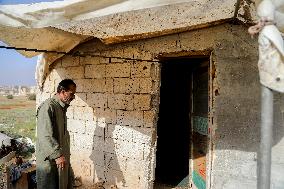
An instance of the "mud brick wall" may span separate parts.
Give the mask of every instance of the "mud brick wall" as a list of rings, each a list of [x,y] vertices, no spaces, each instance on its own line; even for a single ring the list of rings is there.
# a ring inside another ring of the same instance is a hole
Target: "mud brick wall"
[[[51,71],[44,85],[44,92],[38,93],[37,104],[53,95],[59,81],[65,78],[74,79],[77,85],[76,99],[68,109],[68,127],[71,137],[71,163],[76,176],[81,176],[84,186],[90,186],[96,183],[103,183],[106,188],[116,184],[118,188],[139,189],[151,189],[155,178],[156,146],[157,139],[156,128],[159,103],[160,71],[160,63],[119,59],[115,58],[81,57],[65,56],[53,64]],[[117,57],[151,60],[167,56],[173,57],[203,55],[211,57],[213,70],[212,85],[213,89],[210,95],[212,102],[211,117],[210,152],[207,158],[209,162],[207,166],[207,188],[256,188],[256,153],[259,141],[260,107],[260,86],[258,82],[257,57],[257,40],[249,37],[246,27],[234,25],[225,24],[209,28],[154,38],[118,44],[106,45],[95,39],[78,46],[73,50],[88,54],[94,54],[102,56]],[[283,180],[284,164],[283,159],[284,145],[283,134],[284,136],[283,115],[284,110],[283,95],[276,94],[275,103],[275,131],[273,153],[272,176],[272,185],[276,188],[284,188]]]

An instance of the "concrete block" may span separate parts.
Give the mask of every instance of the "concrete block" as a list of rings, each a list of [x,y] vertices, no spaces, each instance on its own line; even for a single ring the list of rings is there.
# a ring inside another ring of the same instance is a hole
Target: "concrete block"
[[[122,78],[115,78],[114,81],[114,93],[121,93],[126,94],[135,93],[139,93],[140,91],[139,84],[140,80],[138,79]]]
[[[112,94],[114,91],[114,80],[111,78],[106,78],[106,85],[105,92],[110,93]]]
[[[143,95],[134,95],[134,109],[137,110],[150,110],[151,108],[151,95],[145,94]]]
[[[143,61],[145,62],[137,62],[133,63],[132,67],[131,68],[131,76],[132,78],[137,77],[151,77],[152,64],[151,62],[147,62]]]
[[[127,185],[134,186],[136,185],[136,188],[142,188],[141,184],[142,186],[143,179],[145,176],[145,171],[148,166],[147,165],[144,161],[132,159],[130,158],[128,159],[127,160],[127,165],[126,171],[125,178]]]
[[[143,153],[144,145],[139,144],[131,142],[124,140],[118,140],[114,139],[112,140],[108,138],[108,143],[111,142],[113,143],[114,147],[114,149],[115,153],[120,155],[134,159],[141,160],[143,160]],[[110,148],[109,151],[111,150]],[[107,146],[109,146],[108,144]]]
[[[75,107],[72,106],[68,107],[66,114],[67,118],[72,119],[74,118],[74,108]]]
[[[124,175],[122,171],[107,169],[105,171],[106,182],[107,181],[105,184],[105,185],[109,186],[109,189],[111,185],[115,185],[119,188],[124,185],[125,181],[124,179]]]
[[[79,66],[80,64],[80,62],[79,57],[72,56],[68,55],[65,55],[62,59],[62,67],[66,67]]]
[[[76,106],[87,106],[87,96],[86,98],[87,94],[85,93],[77,93],[75,94],[75,98],[70,104],[70,105],[75,107]]]
[[[140,93],[146,93],[151,94],[155,93],[153,91],[153,83],[151,78],[140,78],[139,81],[139,89]]]
[[[84,67],[80,66],[75,66],[77,67],[59,68],[57,69],[57,73],[58,73],[61,79],[79,79],[84,78]]]
[[[156,63],[156,62],[152,64],[151,74],[151,78],[156,81],[160,81],[161,79],[161,65],[160,63]]]
[[[67,120],[67,128],[70,132],[74,133],[78,133],[82,134],[85,133],[86,129],[86,126],[85,121],[80,120],[68,119]]]
[[[80,64],[82,65],[86,65],[103,64],[108,63],[110,62],[109,58],[95,57],[88,56],[86,57],[80,57]]]
[[[144,111],[143,114],[143,127],[150,128],[155,128],[157,123],[156,120],[158,115],[157,115],[158,113],[156,111],[152,110],[148,111]]]
[[[107,104],[107,95],[103,93],[88,93],[87,96],[87,102],[89,106],[99,108],[106,108]]]
[[[75,82],[77,86],[76,91],[79,92],[86,92],[90,93],[95,92],[102,93],[106,91],[106,80],[104,79],[80,79],[73,81]]]
[[[121,63],[127,61],[125,59],[121,58],[112,58],[110,59],[111,63]]]
[[[111,123],[115,124],[116,122],[116,112],[115,110],[107,109],[99,108],[95,108],[94,111],[98,121],[106,123]]]
[[[103,93],[106,91],[106,80],[104,79],[89,79],[91,80],[86,80],[84,84],[84,91],[86,92],[90,92],[88,93],[92,92]]]
[[[133,134],[133,130],[135,129],[131,128],[132,127],[118,125],[108,124],[107,127],[106,137],[107,137],[119,140],[125,140],[129,142],[133,141],[132,140]]]
[[[95,137],[91,135],[86,134],[74,133],[74,146],[85,149],[91,149],[96,145],[98,144],[95,144],[96,140],[95,142]]]
[[[85,78],[104,78],[106,74],[106,66],[105,64],[102,64],[98,65],[86,65],[85,68]]]
[[[54,80],[52,81],[57,80],[61,80],[62,79],[58,72],[57,71],[58,68],[54,68],[53,71],[52,69],[48,77],[49,79],[50,80]],[[58,85],[54,86],[57,87],[57,86]]]
[[[117,113],[117,124],[123,125],[134,126],[143,126],[143,111],[126,111],[118,110]]]
[[[55,87],[55,83],[54,80],[52,80],[46,79],[43,86],[43,91],[51,93],[55,93],[56,91]]]
[[[127,158],[118,154],[111,153],[107,153],[106,151],[105,156],[105,168],[108,170],[114,170],[121,171],[125,172],[126,168],[126,160]]]
[[[103,137],[95,136],[93,136],[92,150],[93,149],[95,151],[104,151],[105,147],[105,142]]]
[[[153,138],[155,138],[155,136],[152,136],[155,134],[154,129],[150,128],[144,128],[136,127],[132,129],[133,136],[132,138],[132,142],[138,143],[139,144],[143,144],[150,145],[152,142]]]
[[[104,136],[104,132],[105,128],[104,127],[100,127],[97,123],[97,121],[86,121],[86,134],[97,136],[105,137]]]
[[[96,165],[99,166],[103,166],[101,167],[105,166],[105,156],[103,151],[93,150],[92,151],[92,152],[89,157],[92,162]]]
[[[75,108],[74,109],[74,119],[81,120],[95,121],[94,120],[94,112],[93,108],[89,107],[77,107]]]
[[[125,110],[133,110],[133,97],[132,95],[118,94],[112,94],[108,95],[108,108],[113,109],[115,109],[120,110],[118,109]]]
[[[106,152],[113,153],[117,154],[116,147],[117,149],[116,140],[116,139],[106,137],[105,140],[105,144],[104,151]]]
[[[130,72],[131,64],[129,63],[114,63],[106,65],[106,77],[112,77],[110,78],[119,77],[130,77]]]

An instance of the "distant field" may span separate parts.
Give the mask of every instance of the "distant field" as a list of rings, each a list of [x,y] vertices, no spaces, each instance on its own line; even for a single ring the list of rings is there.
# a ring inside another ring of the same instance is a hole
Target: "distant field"
[[[15,96],[14,99],[8,99],[4,96],[0,96],[0,131],[3,131],[8,134],[12,136],[23,136],[28,137],[35,141],[36,116],[36,101],[29,100],[25,97],[19,97]]]

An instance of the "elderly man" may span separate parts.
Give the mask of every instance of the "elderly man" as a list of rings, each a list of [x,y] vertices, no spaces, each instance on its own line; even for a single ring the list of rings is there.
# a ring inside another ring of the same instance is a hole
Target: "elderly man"
[[[70,103],[75,97],[76,85],[73,81],[69,79],[65,79],[60,82],[57,88],[57,93],[53,97],[46,100],[40,105],[37,111],[37,143],[36,150],[37,172],[37,189],[67,189],[72,188],[72,179],[71,172],[69,164],[70,160],[70,151],[69,134],[67,130],[67,121],[66,112],[68,107]]]

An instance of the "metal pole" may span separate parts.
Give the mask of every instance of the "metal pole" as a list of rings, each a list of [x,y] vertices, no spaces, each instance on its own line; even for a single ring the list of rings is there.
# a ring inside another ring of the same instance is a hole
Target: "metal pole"
[[[258,155],[258,173],[257,188],[260,189],[270,189],[271,171],[271,155],[273,127],[273,91],[268,88],[264,86],[261,86],[261,130],[260,147]]]

